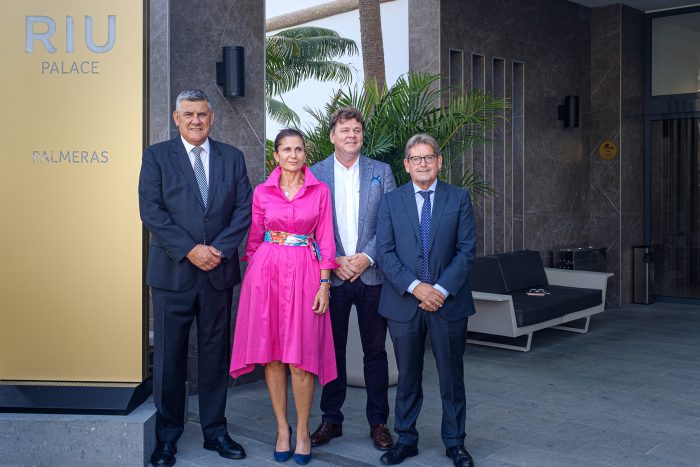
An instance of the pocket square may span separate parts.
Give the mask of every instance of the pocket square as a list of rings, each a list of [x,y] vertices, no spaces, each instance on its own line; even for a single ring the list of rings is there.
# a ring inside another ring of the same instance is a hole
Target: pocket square
[[[370,186],[376,186],[380,185],[381,181],[381,176],[373,176],[371,180]]]

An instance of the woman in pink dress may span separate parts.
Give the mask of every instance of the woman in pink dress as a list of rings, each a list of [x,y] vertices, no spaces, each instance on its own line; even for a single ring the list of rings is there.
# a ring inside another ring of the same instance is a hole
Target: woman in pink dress
[[[277,438],[274,455],[275,460],[282,462],[289,459],[293,452],[291,444],[292,431],[287,420],[287,365],[290,369],[297,419],[296,448],[293,459],[299,464],[308,463],[311,457],[308,421],[313,397],[315,374],[323,385],[337,377],[334,349],[328,307],[330,291],[330,270],[336,267],[331,198],[329,188],[315,178],[304,162],[306,155],[303,137],[297,130],[281,130],[276,139],[274,157],[279,165],[264,183],[256,187],[253,197],[252,220],[246,250],[248,265],[242,286],[234,336],[230,373],[234,378],[253,370],[256,364],[265,365],[265,377],[277,423]]]

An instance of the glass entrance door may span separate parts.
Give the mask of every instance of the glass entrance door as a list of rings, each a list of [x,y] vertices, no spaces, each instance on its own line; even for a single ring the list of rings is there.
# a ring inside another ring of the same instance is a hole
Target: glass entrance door
[[[656,120],[651,122],[651,237],[654,248],[654,290],[656,295],[663,296],[700,299],[700,118],[695,118]]]

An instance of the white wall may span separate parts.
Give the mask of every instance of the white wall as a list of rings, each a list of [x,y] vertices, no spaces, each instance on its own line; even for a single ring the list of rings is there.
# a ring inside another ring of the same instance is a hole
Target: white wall
[[[408,0],[395,0],[381,4],[382,27],[387,85],[391,86],[400,76],[408,71]],[[320,109],[327,103],[336,90],[341,86],[337,83],[324,83],[310,80],[303,83],[296,89],[282,96],[283,100],[298,113],[302,121],[302,129],[313,120],[302,110],[306,105],[314,109]],[[309,25],[327,28],[334,30],[344,37],[354,40],[360,50],[357,56],[343,57],[337,60],[350,64],[354,69],[354,83],[363,83],[363,77],[359,16],[359,11],[350,12],[307,23]],[[292,2],[288,0],[266,0],[266,17],[268,18],[327,2],[327,0],[299,0]],[[267,117],[266,124],[266,137],[272,140],[282,127]]]

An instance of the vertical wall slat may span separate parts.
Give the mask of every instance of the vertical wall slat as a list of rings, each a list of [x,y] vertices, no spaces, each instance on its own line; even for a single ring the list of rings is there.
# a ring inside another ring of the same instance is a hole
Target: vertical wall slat
[[[485,239],[487,235],[485,217],[488,200],[480,199],[479,204],[474,206],[476,224],[478,229],[477,242],[477,255],[484,255],[489,253],[485,247]],[[472,89],[486,92],[486,77],[485,56],[478,54],[471,54],[471,85]],[[487,175],[487,155],[485,143],[475,144],[472,148],[472,169],[475,176],[490,183],[490,179]]]
[[[506,136],[505,119],[499,119],[492,129],[490,151],[492,155],[491,174],[492,183],[496,191],[496,196],[491,199],[490,222],[492,226],[491,235],[491,253],[502,253],[506,251],[504,242],[505,234],[505,204],[507,196],[505,170],[506,172],[506,160],[505,142]],[[492,66],[491,93],[494,98],[503,99],[506,95],[505,60],[500,58],[492,58]],[[487,223],[489,216],[487,211]]]
[[[524,62],[513,61],[512,86],[512,210],[512,236],[511,251],[517,251],[524,248],[524,166],[525,142],[524,134],[525,116],[524,102],[525,90],[525,66]]]

